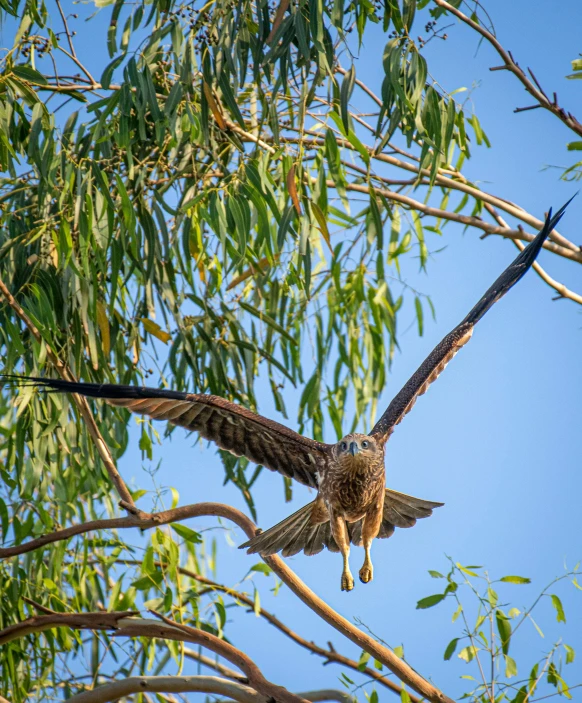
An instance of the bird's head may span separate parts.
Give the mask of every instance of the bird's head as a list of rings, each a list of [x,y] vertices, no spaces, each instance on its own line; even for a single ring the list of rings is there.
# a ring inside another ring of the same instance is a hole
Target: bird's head
[[[378,444],[374,438],[368,435],[356,433],[352,433],[342,438],[335,446],[335,453],[338,460],[355,464],[364,463],[368,463],[371,459],[376,458],[383,453],[383,447]]]

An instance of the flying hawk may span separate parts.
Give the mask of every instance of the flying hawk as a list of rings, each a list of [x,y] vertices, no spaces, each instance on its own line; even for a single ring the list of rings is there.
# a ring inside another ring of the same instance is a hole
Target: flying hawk
[[[350,591],[355,583],[349,567],[350,542],[365,549],[365,559],[358,576],[364,584],[372,580],[373,572],[370,551],[373,538],[389,538],[397,527],[412,527],[418,519],[430,516],[433,509],[444,504],[420,499],[385,488],[384,447],[394,429],[462,346],[470,340],[475,325],[493,304],[498,300],[525,274],[536,258],[544,242],[563,215],[569,201],[553,217],[550,211],[541,231],[500,276],[460,324],[439,343],[393,400],[369,434],[350,433],[335,444],[326,444],[300,435],[285,426],[217,396],[111,384],[80,383],[34,377],[2,375],[6,381],[42,387],[58,392],[76,393],[105,400],[112,405],[188,428],[222,448],[318,490],[316,499],[286,519],[242,545],[250,553],[269,555],[282,551],[283,556],[290,556],[302,550],[308,555],[318,554],[325,546],[331,551],[340,551],[343,557],[342,590]]]

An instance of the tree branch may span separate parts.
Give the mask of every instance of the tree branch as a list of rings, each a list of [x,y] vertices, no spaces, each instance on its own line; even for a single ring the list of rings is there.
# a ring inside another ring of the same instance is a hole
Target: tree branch
[[[534,239],[536,235],[528,233],[521,229],[512,229],[494,225],[485,221],[480,218],[444,210],[427,205],[404,194],[386,189],[374,187],[374,190],[388,199],[398,202],[422,213],[433,217],[456,222],[479,229],[489,235],[499,235],[508,239],[530,242]],[[544,247],[550,251],[563,257],[582,264],[582,251],[574,252],[552,242],[545,241]],[[347,183],[344,187],[348,190],[368,194],[370,190],[369,186],[352,183]],[[335,187],[334,181],[330,179],[325,182],[328,187]]]
[[[199,692],[225,696],[241,703],[268,703],[269,698],[258,693],[250,687],[214,676],[138,676],[102,685],[92,690],[83,692],[67,699],[68,703],[105,703],[138,693],[176,693]],[[354,703],[354,698],[344,691],[331,689],[324,689],[297,694],[301,698],[314,703],[321,701],[337,701],[341,703]]]
[[[202,692],[217,695],[226,696],[242,703],[267,703],[267,698],[245,685],[217,677],[211,676],[137,676],[101,685],[89,691],[82,692],[67,699],[67,703],[105,703],[138,693],[173,693]]]
[[[494,35],[462,12],[444,0],[434,0],[435,4],[454,15],[487,40],[503,60],[503,65],[490,70],[507,70],[515,75],[529,94],[533,96],[540,106],[549,111],[557,117],[577,135],[582,136],[582,124],[571,114],[558,105],[556,99],[550,100],[531,71],[533,83],[515,61],[509,51],[505,50]]]
[[[198,662],[208,668],[215,670],[223,676],[243,684],[247,684],[248,680],[247,677],[238,672],[203,654],[189,648],[185,647],[182,650],[185,657]]]
[[[121,499],[131,506],[134,506],[134,501],[122,478],[118,472],[113,458],[101,434],[93,416],[86,398],[73,394],[73,399],[87,427],[89,433],[104,464],[109,476],[116,488]],[[58,357],[49,344],[45,342],[39,330],[12,295],[2,280],[0,278],[0,294],[27,328],[39,344],[45,344],[47,356],[63,380],[72,381],[76,380],[66,364]]]
[[[54,613],[47,615],[34,616],[23,621],[9,626],[0,631],[0,645],[4,644],[32,633],[39,632],[57,627],[68,627],[74,629],[103,630],[114,630],[119,628],[119,620],[140,614],[134,611],[124,611],[122,612]]]

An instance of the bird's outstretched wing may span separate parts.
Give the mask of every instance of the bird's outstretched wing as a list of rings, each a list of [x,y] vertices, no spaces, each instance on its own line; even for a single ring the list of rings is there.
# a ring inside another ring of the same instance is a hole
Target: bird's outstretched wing
[[[280,424],[220,397],[207,394],[196,394],[144,387],[75,382],[37,377],[2,375],[1,381],[44,388],[53,392],[76,393],[87,397],[100,398],[112,405],[126,408],[134,413],[146,415],[156,420],[165,420],[171,423],[199,433],[203,438],[215,442],[220,448],[241,456],[309,486],[317,487],[317,472],[325,468],[330,456],[331,446],[303,436]]]
[[[392,401],[372,430],[370,434],[381,441],[386,441],[396,426],[410,410],[418,397],[426,392],[429,386],[440,374],[453,357],[470,339],[475,325],[488,310],[496,302],[514,285],[518,282],[534,262],[544,242],[561,218],[571,199],[554,215],[550,210],[541,231],[516,258],[513,262],[498,278],[460,324],[456,327],[439,343]]]

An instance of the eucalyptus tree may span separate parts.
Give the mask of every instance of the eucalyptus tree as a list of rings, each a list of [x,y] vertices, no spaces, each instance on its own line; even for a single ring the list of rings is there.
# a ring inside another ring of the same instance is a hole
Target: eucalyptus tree
[[[581,145],[582,126],[499,42],[484,10],[442,0],[343,0],[172,2],[100,2],[70,7],[58,0],[0,0],[4,35],[12,46],[3,51],[0,79],[0,297],[0,350],[4,371],[91,381],[170,385],[173,389],[215,393],[255,409],[259,387],[268,389],[277,410],[286,416],[285,389],[301,388],[297,425],[321,438],[325,417],[339,437],[346,432],[345,399],[353,398],[353,427],[371,422],[396,348],[399,312],[406,298],[413,300],[420,335],[432,302],[400,279],[400,260],[414,255],[425,269],[431,249],[427,235],[441,235],[452,221],[480,234],[509,238],[521,249],[543,222],[499,194],[482,189],[463,174],[472,151],[489,142],[478,118],[430,73],[425,54],[426,43],[444,41],[450,19],[461,22],[499,53],[500,63],[531,96],[534,107],[548,111],[572,133],[572,151]],[[3,691],[13,701],[69,697],[112,681],[126,697],[138,691],[164,692],[198,690],[244,700],[285,696],[224,641],[226,596],[264,616],[284,631],[286,626],[261,608],[259,600],[207,579],[201,566],[209,553],[201,536],[179,520],[213,510],[209,507],[173,505],[173,514],[143,513],[147,485],[130,492],[115,466],[128,444],[128,414],[123,410],[24,391],[17,397],[1,395],[0,527],[4,546],[0,551],[0,663]],[[341,618],[299,583],[295,593],[364,650],[359,662],[294,635],[296,643],[400,693],[401,688],[380,671],[390,667],[408,687],[401,696],[445,700],[440,692],[390,651]],[[220,682],[140,679],[146,672],[164,673],[168,661],[188,657],[218,670]],[[252,491],[261,469],[223,454],[225,478],[238,486],[254,518]],[[385,44],[374,82],[358,74],[356,58],[370,32],[382,30]],[[545,248],[575,265],[582,263],[581,248],[555,232]],[[509,621],[491,598],[486,616],[498,625],[501,641],[490,657],[507,656]],[[538,274],[559,296],[581,305],[582,297],[537,267]],[[243,667],[241,675],[182,643],[203,645]],[[276,573],[292,587],[294,575],[279,560],[255,567]],[[544,670],[550,685],[566,690],[551,653]],[[494,700],[494,676],[474,692],[475,699]],[[153,428],[143,424],[139,444],[145,454],[151,453]],[[149,607],[167,622],[126,617]],[[519,699],[526,701],[542,680],[535,675]],[[153,528],[134,539],[125,527]],[[453,568],[443,598],[455,592]],[[579,164],[571,164],[565,177],[577,177]],[[239,525],[251,531],[249,519],[238,516]]]

